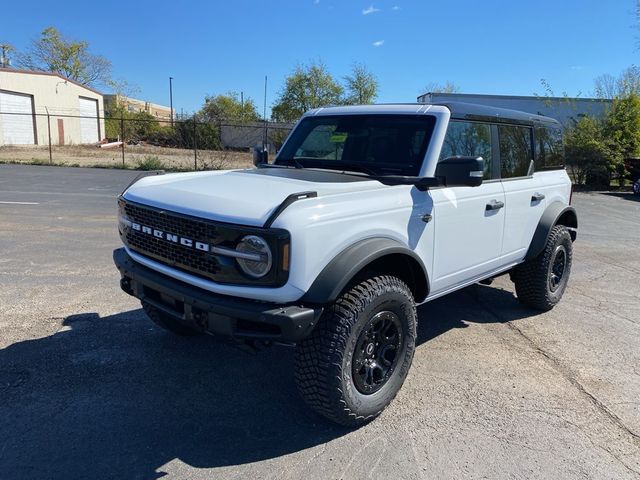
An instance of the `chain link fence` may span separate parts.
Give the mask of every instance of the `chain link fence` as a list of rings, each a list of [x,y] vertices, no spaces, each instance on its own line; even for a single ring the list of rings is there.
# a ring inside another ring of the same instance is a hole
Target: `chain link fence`
[[[272,155],[276,153],[294,125],[269,122],[235,122],[227,121],[203,122],[194,117],[172,120],[60,114],[0,112],[0,163],[28,163],[115,168],[184,170],[204,170],[251,167],[254,147],[267,148]]]

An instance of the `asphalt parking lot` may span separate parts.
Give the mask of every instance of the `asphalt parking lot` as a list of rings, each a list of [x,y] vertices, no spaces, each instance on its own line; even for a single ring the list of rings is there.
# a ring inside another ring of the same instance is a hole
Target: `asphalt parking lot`
[[[475,286],[420,307],[419,344],[409,377],[394,403],[376,421],[356,431],[338,428],[309,412],[295,392],[291,349],[279,347],[251,355],[211,338],[176,338],[150,324],[135,301],[120,291],[110,252],[118,245],[115,197],[136,173],[129,171],[0,165],[0,479],[52,478],[181,478],[288,478],[511,478],[640,479],[640,203],[631,194],[573,194],[580,221],[571,281],[562,303],[549,313],[538,314],[519,305],[508,277],[501,277],[491,286]]]

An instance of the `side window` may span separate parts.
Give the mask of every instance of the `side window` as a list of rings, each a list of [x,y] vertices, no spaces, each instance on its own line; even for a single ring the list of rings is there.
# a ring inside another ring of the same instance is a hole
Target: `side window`
[[[484,158],[484,179],[492,179],[492,173],[491,127],[487,124],[473,122],[459,121],[450,121],[441,151],[440,160],[452,156],[471,156],[475,157],[480,156]]]
[[[501,178],[510,178],[527,176],[533,155],[531,137],[531,128],[518,126],[504,125],[498,125],[501,166]]]
[[[564,148],[561,128],[546,127],[540,126],[534,129],[535,136],[536,156],[535,158],[536,168],[539,169],[551,168],[564,166]]]

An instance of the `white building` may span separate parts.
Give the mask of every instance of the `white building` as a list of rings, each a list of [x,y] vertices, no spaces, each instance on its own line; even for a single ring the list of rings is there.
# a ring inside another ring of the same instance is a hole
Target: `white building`
[[[104,118],[103,94],[56,73],[0,68],[0,145],[47,145],[50,137],[53,145],[89,144],[99,142],[105,135]]]
[[[611,104],[611,100],[605,99],[558,97],[520,96],[449,93],[429,93],[418,96],[418,103],[436,103],[457,102],[472,103],[527,112],[554,118],[564,125],[584,115],[600,117],[604,115],[607,109]]]

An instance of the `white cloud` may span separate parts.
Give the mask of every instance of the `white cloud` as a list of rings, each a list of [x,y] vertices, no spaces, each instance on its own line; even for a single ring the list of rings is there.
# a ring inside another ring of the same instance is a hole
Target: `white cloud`
[[[379,41],[374,41],[372,44],[372,46],[377,47],[379,47],[383,45],[384,44],[384,40],[377,40]]]
[[[377,8],[372,5],[371,5],[367,8],[362,10],[362,15],[368,15],[374,13],[380,12],[382,10],[378,8]]]
[[[397,11],[401,9],[400,8],[398,5],[394,5],[392,8],[393,11]]]

